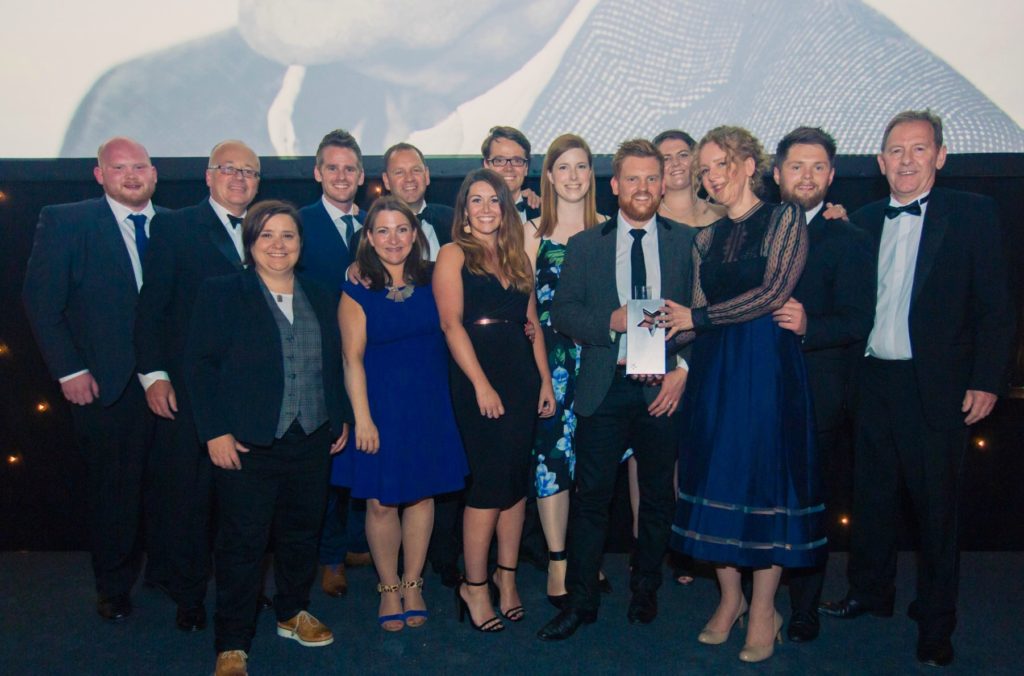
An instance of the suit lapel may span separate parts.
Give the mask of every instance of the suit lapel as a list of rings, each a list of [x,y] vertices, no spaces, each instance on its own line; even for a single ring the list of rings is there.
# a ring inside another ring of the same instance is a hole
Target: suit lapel
[[[96,221],[99,227],[99,233],[105,247],[108,248],[119,272],[117,276],[119,281],[129,284],[132,291],[137,294],[138,290],[134,271],[129,253],[118,223],[105,198],[99,198],[96,215]]]
[[[911,305],[916,300],[924,283],[931,271],[944,238],[949,222],[949,210],[945,195],[940,189],[933,189],[926,209],[915,268],[914,279],[911,295]]]
[[[600,226],[602,235],[598,241],[597,257],[595,271],[602,281],[602,299],[604,304],[614,309],[620,307],[616,278],[616,251],[617,229],[617,216],[613,217]]]
[[[208,214],[207,225],[207,235],[214,246],[228,261],[236,270],[241,270],[243,266],[240,258],[234,244],[213,208],[207,203],[207,210]]]
[[[320,218],[319,227],[324,228],[324,235],[328,242],[332,242],[346,252],[349,252],[350,244],[340,233],[336,224],[333,220],[321,201],[318,205],[317,212]],[[353,239],[355,236],[355,231],[353,231]]]

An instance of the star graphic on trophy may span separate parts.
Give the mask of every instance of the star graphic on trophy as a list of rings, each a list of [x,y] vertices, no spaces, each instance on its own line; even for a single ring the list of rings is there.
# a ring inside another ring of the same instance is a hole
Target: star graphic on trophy
[[[659,327],[655,325],[656,320],[660,315],[661,311],[651,311],[647,309],[643,309],[643,320],[636,326],[640,328],[647,328],[649,331],[651,336],[653,336]]]

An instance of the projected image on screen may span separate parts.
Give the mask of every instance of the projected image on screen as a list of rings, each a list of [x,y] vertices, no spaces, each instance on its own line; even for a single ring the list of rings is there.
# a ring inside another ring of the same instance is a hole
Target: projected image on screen
[[[311,155],[324,132],[341,126],[352,131],[367,154],[378,154],[395,141],[409,140],[429,154],[477,154],[488,128],[499,123],[521,128],[539,149],[563,132],[580,133],[598,153],[610,153],[625,137],[650,136],[665,128],[684,128],[697,135],[721,123],[742,124],[771,144],[798,124],[820,125],[835,134],[842,153],[875,153],[886,121],[901,109],[930,107],[945,117],[948,145],[957,152],[1024,152],[1024,132],[1016,122],[958,72],[865,3],[845,0],[710,1],[706,0],[527,0],[515,3],[486,0],[304,1],[240,0],[237,27],[130,60],[107,71],[84,96],[65,132],[61,156],[90,156],[105,138],[121,133],[141,140],[154,156],[203,155],[220,139],[241,138],[262,155]]]

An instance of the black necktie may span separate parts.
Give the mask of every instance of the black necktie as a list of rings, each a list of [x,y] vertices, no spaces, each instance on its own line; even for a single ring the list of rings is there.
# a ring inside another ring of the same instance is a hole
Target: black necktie
[[[148,237],[145,228],[147,217],[143,214],[131,214],[127,217],[134,224],[136,247],[140,262],[144,259],[145,252],[148,245]]]
[[[634,239],[631,249],[631,297],[634,299],[646,299],[647,274],[642,243],[642,239],[647,232],[643,229],[632,228],[629,233]]]
[[[886,219],[894,219],[898,218],[900,214],[905,213],[919,217],[922,213],[921,205],[927,202],[930,195],[927,195],[920,199],[899,207],[893,206],[887,206],[884,211]]]
[[[349,247],[354,233],[354,217],[350,214],[343,214],[340,218],[344,224],[345,228],[343,237],[346,247]]]
[[[230,214],[228,214],[227,217],[231,226],[235,229],[243,222],[243,218],[241,217]]]

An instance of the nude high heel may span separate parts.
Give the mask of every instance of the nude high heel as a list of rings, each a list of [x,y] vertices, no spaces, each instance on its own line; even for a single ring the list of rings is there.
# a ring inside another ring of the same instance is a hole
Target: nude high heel
[[[718,645],[726,642],[731,632],[732,626],[737,624],[742,629],[744,625],[743,619],[748,611],[748,606],[745,600],[743,600],[735,618],[728,629],[724,631],[714,631],[705,626],[698,636],[698,642],[709,645]]]
[[[739,659],[745,662],[754,663],[766,660],[773,655],[775,643],[782,644],[782,638],[781,629],[783,625],[783,620],[781,615],[776,611],[774,617],[774,640],[767,646],[761,646],[757,647],[746,644],[739,654]]]

